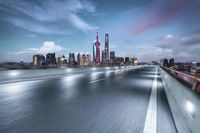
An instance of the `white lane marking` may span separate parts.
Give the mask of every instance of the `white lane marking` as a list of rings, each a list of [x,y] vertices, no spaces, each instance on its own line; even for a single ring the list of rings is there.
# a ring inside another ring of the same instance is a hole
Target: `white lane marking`
[[[103,79],[99,79],[89,82],[90,84],[94,83],[105,80],[107,78],[101,78]]]
[[[157,67],[156,69],[156,73],[154,77],[153,85],[152,87],[151,94],[148,107],[147,113],[146,117],[145,124],[144,128],[143,133],[156,133],[156,125],[157,121],[156,123],[157,117]]]

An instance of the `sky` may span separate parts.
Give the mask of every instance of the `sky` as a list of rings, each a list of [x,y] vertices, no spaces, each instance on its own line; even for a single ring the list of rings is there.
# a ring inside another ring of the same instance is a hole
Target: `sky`
[[[131,57],[136,57],[143,62],[154,60],[158,61],[163,58],[175,58],[176,62],[200,61],[200,0],[114,0],[116,1],[110,0],[0,0],[0,62],[11,61],[24,61],[31,62],[33,55],[38,53],[45,54],[49,52],[56,52],[56,56],[68,55],[69,52],[82,53],[92,53],[92,46],[96,35],[96,31],[98,31],[102,50],[104,49],[105,41],[105,33],[108,32],[110,39],[110,51],[116,51],[116,56]]]

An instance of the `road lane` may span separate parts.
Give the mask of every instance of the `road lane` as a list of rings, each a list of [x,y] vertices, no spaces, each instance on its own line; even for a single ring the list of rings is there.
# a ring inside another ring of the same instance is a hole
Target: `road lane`
[[[157,121],[156,117],[157,119],[157,71],[158,71],[156,67],[156,73],[155,71],[154,79],[151,92],[149,103],[148,107],[147,112],[145,123],[145,124],[144,128],[143,133],[156,133],[156,126],[157,124],[156,119]]]
[[[150,95],[155,73],[155,67],[146,67],[141,70],[121,71],[114,71],[96,72],[84,74],[80,74],[57,78],[25,82],[0,85],[0,132],[13,133],[11,132],[20,133],[24,132],[35,133],[45,133],[43,132],[53,133],[57,132],[62,133],[70,132],[71,133],[102,133],[106,132],[121,133],[132,133],[134,132],[139,133],[143,131]],[[163,112],[169,112],[169,106],[162,105],[167,108],[159,114],[157,119],[161,119]],[[166,119],[165,124],[167,123],[173,122],[172,119]],[[164,117],[171,117],[169,113],[165,113]],[[166,96],[164,99],[166,105]],[[164,107],[158,107],[158,113],[159,109]]]

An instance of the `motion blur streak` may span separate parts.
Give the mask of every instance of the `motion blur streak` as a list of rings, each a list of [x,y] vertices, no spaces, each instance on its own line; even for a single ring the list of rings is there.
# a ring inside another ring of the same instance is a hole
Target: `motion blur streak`
[[[95,72],[94,70],[90,72],[82,74],[76,74],[34,81],[30,81],[14,83],[0,84],[0,132],[4,133],[109,133],[142,133],[144,129],[145,121],[150,97],[155,73],[156,75],[156,67],[152,66],[148,66],[136,70],[130,69],[118,72],[107,70],[103,72]],[[166,98],[161,79],[158,71],[157,78],[157,118],[156,129],[157,133],[163,133],[167,132],[174,133],[176,132],[171,112]],[[187,107],[192,108],[189,103]]]

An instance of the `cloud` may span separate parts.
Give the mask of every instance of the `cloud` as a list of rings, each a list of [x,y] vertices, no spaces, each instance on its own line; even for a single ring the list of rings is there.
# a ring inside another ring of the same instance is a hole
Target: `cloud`
[[[150,41],[143,41],[139,40],[134,42],[132,41],[124,43],[125,42],[120,42],[115,45],[117,46],[113,48],[111,48],[115,50],[117,54],[115,55],[119,55],[121,51],[125,52],[127,56],[132,57],[136,57],[141,61],[148,61],[153,60],[160,61],[160,59],[167,58],[175,58],[176,63],[177,62],[187,62],[196,61],[200,62],[200,51],[200,30],[195,30],[195,31],[184,33],[180,35],[170,34],[166,34],[166,35],[162,37],[156,38]]]
[[[79,29],[83,30],[84,31],[88,31],[95,30],[98,28],[94,26],[92,26],[81,19],[81,18],[74,14],[70,14],[69,16],[69,20],[72,24],[74,26]]]
[[[12,24],[19,27],[23,29],[34,33],[45,34],[55,34],[57,35],[72,34],[67,31],[62,29],[63,30],[58,29],[54,26],[52,26],[44,25],[32,22],[27,20],[25,21],[22,20],[17,18],[9,18],[8,21],[12,22]]]
[[[175,36],[168,38],[165,37],[158,40],[156,40],[155,45],[156,43],[156,47],[161,49],[164,51],[170,50],[172,52],[163,53],[164,57],[173,57],[178,60],[181,61],[189,61],[194,60],[199,61],[200,53],[199,54],[200,48],[200,31],[198,30],[196,30],[196,31],[183,34],[179,36]]]
[[[15,53],[18,55],[21,54],[44,54],[56,52],[59,52],[65,49],[61,46],[52,41],[45,41],[40,48],[26,48],[23,50]]]
[[[61,45],[57,44],[53,41],[46,41],[44,42],[43,42],[42,46],[38,48],[26,48],[20,51],[16,52],[8,52],[0,53],[0,62],[10,62],[8,61],[15,62],[23,61],[28,62],[32,62],[33,55],[38,54],[43,54],[44,56],[48,53],[56,53],[57,58],[59,56],[66,55],[66,54],[68,50],[62,47]]]
[[[142,17],[138,20],[132,29],[132,33],[135,35],[138,35],[146,31],[155,27],[158,27],[165,24],[169,22],[188,5],[191,1],[192,0],[179,0],[175,1],[157,1],[151,5],[149,6],[145,9],[146,11]]]
[[[190,47],[199,46],[200,44],[200,30],[197,30],[192,32],[186,33],[185,33],[179,36],[168,35],[167,34],[165,38],[163,38],[159,39],[157,43],[160,44],[157,46],[166,47],[164,48],[169,48],[178,46],[183,47]]]
[[[169,34],[168,35],[167,34],[165,38],[168,39],[173,38],[173,35]]]
[[[46,0],[37,1],[15,0],[3,0],[1,1],[0,2],[0,11],[3,11],[8,14],[10,14],[5,17],[9,17],[6,20],[14,25],[19,27],[36,33],[47,34],[57,34],[59,30],[63,31],[63,27],[60,27],[60,24],[56,23],[58,22],[62,23],[66,25],[65,29],[69,29],[70,25],[77,29],[84,31],[89,31],[94,29],[95,27],[87,22],[83,19],[82,19],[81,15],[88,14],[92,14],[96,12],[96,9],[93,3],[87,0],[84,1],[80,0],[61,0],[57,1],[53,0],[46,1]],[[53,26],[49,24],[55,23],[54,26]],[[36,27],[37,28],[32,28],[32,27]],[[26,25],[30,25],[29,27]]]

